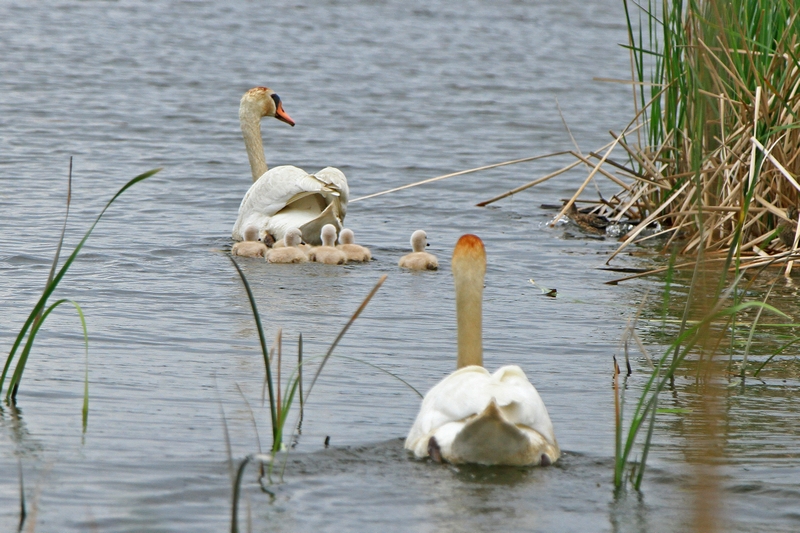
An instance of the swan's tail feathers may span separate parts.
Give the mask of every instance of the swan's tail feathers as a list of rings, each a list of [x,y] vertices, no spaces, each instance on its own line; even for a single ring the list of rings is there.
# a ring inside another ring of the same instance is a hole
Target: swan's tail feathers
[[[331,181],[318,176],[314,174],[307,175],[312,178],[318,182],[320,186],[320,190],[315,192],[320,193],[324,192],[337,197],[341,195],[342,188],[340,184],[335,183]]]
[[[349,199],[349,189],[346,177],[342,171],[333,167],[327,167],[314,174],[314,177],[335,190],[339,193],[343,205],[346,205]]]
[[[550,464],[558,458],[559,451],[551,445],[537,432],[525,426],[519,426],[510,422],[503,413],[502,409],[493,397],[487,407],[479,414],[467,422],[455,438],[451,448],[452,458],[447,458],[454,463],[472,463],[494,465],[531,465]]]

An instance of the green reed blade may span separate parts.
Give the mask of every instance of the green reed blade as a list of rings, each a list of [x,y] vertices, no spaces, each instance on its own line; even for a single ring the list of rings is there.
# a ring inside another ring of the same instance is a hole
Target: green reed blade
[[[273,384],[269,354],[261,320],[253,293],[244,273],[232,256],[228,256],[238,273],[247,294],[253,316],[257,329],[265,366],[267,386],[269,396],[273,438],[273,443],[272,450],[275,451],[280,447],[278,421],[278,417],[275,393],[273,389]]]
[[[0,375],[0,391],[2,391],[6,376],[15,354],[23,339],[36,318],[45,307],[48,299],[55,290],[98,223],[106,211],[121,194],[137,183],[152,176],[162,169],[158,168],[139,175],[127,182],[109,201],[102,210],[82,239],[51,281],[46,287],[43,293],[32,310],[16,338],[7,358],[3,371]],[[9,387],[6,394],[7,401],[12,401],[20,382],[16,381],[16,387]],[[17,362],[17,368],[21,374],[20,364],[24,369],[24,361]]]

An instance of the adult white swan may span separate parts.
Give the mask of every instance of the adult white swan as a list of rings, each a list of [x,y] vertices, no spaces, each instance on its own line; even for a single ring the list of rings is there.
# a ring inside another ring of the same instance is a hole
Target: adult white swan
[[[486,266],[485,251],[482,241],[476,235],[463,235],[454,250],[451,266],[455,283],[458,333],[458,369],[440,382],[427,393],[415,422],[404,445],[419,458],[430,456],[438,462],[487,464],[492,465],[550,465],[559,458],[560,452],[547,410],[538,393],[519,366],[504,366],[491,375],[482,365],[482,293]]]
[[[269,234],[274,242],[281,239],[290,228],[300,228],[304,242],[320,244],[321,228],[326,224],[333,224],[339,231],[345,216],[349,193],[346,177],[339,169],[327,167],[311,175],[296,167],[287,165],[268,169],[264,155],[261,131],[261,117],[274,117],[292,126],[294,122],[284,110],[279,96],[267,87],[256,87],[246,92],[240,102],[239,118],[254,182],[243,198],[232,234],[233,240],[242,241],[244,229],[251,225],[259,228],[259,237],[266,243],[265,235]]]

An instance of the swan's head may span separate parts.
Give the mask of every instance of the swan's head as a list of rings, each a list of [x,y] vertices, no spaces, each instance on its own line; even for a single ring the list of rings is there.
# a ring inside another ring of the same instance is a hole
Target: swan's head
[[[347,228],[346,229],[342,229],[339,236],[339,240],[340,244],[354,244],[354,233],[351,229]]]
[[[255,226],[249,226],[245,229],[243,237],[245,241],[255,241],[259,240],[259,229]]]
[[[321,231],[321,240],[323,246],[334,246],[336,239],[336,229],[334,225],[330,224],[325,224]]]
[[[259,118],[264,117],[274,117],[292,126],[296,125],[292,118],[284,111],[280,97],[271,89],[264,87],[256,87],[246,92],[241,99],[239,112],[240,118],[255,116]]]
[[[486,254],[484,245],[481,239],[475,235],[471,234],[464,234],[458,241],[453,252],[451,269],[454,276],[464,273],[474,273],[480,276],[481,280],[480,285],[482,289],[483,283],[483,278],[486,268]]]
[[[425,247],[429,245],[427,242],[427,236],[425,231],[421,230],[417,230],[411,235],[410,242],[413,252],[420,252],[424,251]]]
[[[287,247],[295,247],[300,245],[302,241],[302,234],[300,230],[296,228],[292,228],[287,231],[284,236],[284,242]]]

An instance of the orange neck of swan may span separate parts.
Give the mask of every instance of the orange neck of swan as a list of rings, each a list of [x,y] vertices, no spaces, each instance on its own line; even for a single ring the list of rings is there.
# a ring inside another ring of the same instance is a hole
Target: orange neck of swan
[[[486,266],[486,260],[485,249],[481,239],[474,235],[468,234],[460,238],[454,250],[451,266],[455,284],[458,339],[458,356],[457,367],[462,368],[471,365],[483,366],[482,351],[482,295]]]

